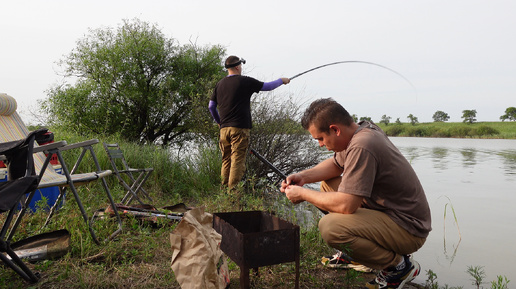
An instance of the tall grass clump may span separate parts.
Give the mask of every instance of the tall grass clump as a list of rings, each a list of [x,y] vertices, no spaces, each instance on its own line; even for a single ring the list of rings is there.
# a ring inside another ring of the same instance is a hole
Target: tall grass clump
[[[481,288],[480,287],[484,282],[484,280],[486,276],[485,271],[483,268],[483,266],[468,266],[468,268],[466,272],[472,277],[472,285],[476,286],[477,289]]]
[[[102,169],[112,169],[111,164],[102,143],[118,143],[130,167],[135,168],[154,168],[144,186],[160,199],[166,199],[169,205],[174,202],[181,202],[197,198],[202,194],[207,194],[214,185],[220,183],[220,153],[217,146],[211,146],[207,144],[199,146],[194,153],[178,153],[170,148],[152,144],[142,144],[125,141],[122,137],[110,136],[89,136],[66,132],[56,129],[52,129],[55,141],[65,141],[69,144],[76,143],[91,139],[98,139],[99,143],[92,147]],[[86,155],[80,166],[80,171],[86,172],[96,170],[94,163],[90,155]],[[80,150],[71,150],[63,153],[66,163],[73,164],[80,154]],[[119,195],[118,190],[123,190],[114,177],[107,178],[109,186],[114,188],[114,197]]]
[[[400,124],[393,124],[395,125],[384,126],[382,127],[386,134],[390,136],[401,136],[403,132],[403,126]]]
[[[189,178],[192,182],[193,189],[200,191],[208,191],[220,183],[221,159],[221,155],[218,146],[207,144],[201,144],[197,149],[196,153],[185,155],[182,159],[178,159],[175,161],[183,161],[188,169]]]
[[[497,278],[497,280],[491,282],[491,288],[494,289],[509,289],[508,284],[510,281],[507,277],[498,275]]]
[[[481,125],[475,129],[473,133],[473,134],[477,136],[491,136],[496,135],[500,133],[499,131],[489,126],[485,125]]]
[[[480,285],[485,283],[486,274],[483,266],[468,266],[466,272],[471,278],[472,284],[476,289],[485,288]],[[461,289],[465,287],[463,286],[451,287],[447,284],[440,286],[437,280],[437,275],[431,270],[427,270],[427,277],[424,288],[427,289]],[[508,284],[510,281],[506,276],[502,276],[498,275],[496,280],[491,281],[491,289],[509,289]]]
[[[422,126],[409,126],[405,128],[405,133],[407,136],[414,137],[428,137],[432,136],[432,131],[430,128]]]

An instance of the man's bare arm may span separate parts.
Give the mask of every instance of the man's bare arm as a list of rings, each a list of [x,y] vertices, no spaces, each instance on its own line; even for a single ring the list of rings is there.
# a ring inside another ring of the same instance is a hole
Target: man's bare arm
[[[361,205],[364,197],[362,197],[341,192],[322,192],[309,189],[294,185],[290,185],[285,189],[285,193],[288,199],[295,204],[306,201],[323,210],[336,213],[349,214],[354,213]]]

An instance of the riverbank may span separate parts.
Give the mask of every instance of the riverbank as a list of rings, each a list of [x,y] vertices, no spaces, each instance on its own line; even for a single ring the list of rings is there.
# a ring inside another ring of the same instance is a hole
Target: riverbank
[[[99,245],[94,244],[86,228],[73,198],[69,198],[45,232],[64,228],[70,232],[70,251],[58,259],[28,263],[29,267],[41,277],[37,284],[29,284],[31,288],[163,288],[180,289],[171,266],[172,252],[170,242],[170,234],[178,223],[161,220],[156,224],[151,222],[142,222],[132,217],[124,218],[123,223],[123,231],[111,241],[106,241]],[[325,268],[320,262],[320,257],[332,251],[321,239],[316,227],[309,229],[302,229],[300,236],[301,245],[300,260],[300,288],[345,288],[356,289],[373,278],[373,274],[364,274],[350,270],[340,270]],[[234,208],[234,197],[213,191],[211,196],[198,199],[183,200],[191,207],[205,207],[207,212],[226,212],[238,210],[267,210],[266,201],[258,195],[242,197],[240,209]],[[295,262],[259,267],[259,274],[251,273],[250,278],[251,288],[264,289],[270,288],[287,289],[294,288],[295,274]],[[26,217],[25,221],[19,230],[17,238],[24,238],[37,232],[45,218],[45,211],[39,210],[34,214]],[[0,288],[23,288],[29,285],[11,270],[5,267],[0,270]],[[116,228],[116,223],[112,220],[96,220],[94,226],[98,236],[103,240]],[[229,288],[240,288],[240,268],[228,258],[228,263],[231,283]],[[170,205],[165,196],[149,190],[156,203]],[[94,204],[90,201],[87,202],[89,208],[105,208],[105,200],[100,200]],[[118,199],[122,196],[117,192],[113,196]],[[286,212],[275,212],[282,215]],[[85,196],[85,191],[79,192]]]
[[[71,247],[69,252],[60,259],[41,261],[28,266],[41,273],[41,280],[30,288],[180,288],[170,266],[172,254],[169,237],[177,223],[161,223],[157,226],[142,223],[133,218],[124,219],[123,232],[111,241],[96,245],[92,240],[72,195],[43,232],[66,229],[71,233]],[[277,192],[277,186],[265,184],[264,180],[248,179],[246,187],[241,188],[238,206],[235,206],[235,199],[219,188],[220,154],[217,147],[204,149],[199,155],[178,158],[178,154],[171,155],[169,150],[152,146],[142,146],[115,139],[95,136],[106,142],[120,144],[131,167],[153,167],[155,171],[148,180],[145,187],[153,199],[153,205],[160,207],[176,204],[181,202],[193,207],[205,207],[207,212],[223,212],[260,210],[273,211],[282,218],[299,225],[308,220],[294,216],[295,207]],[[326,268],[320,263],[320,257],[333,251],[325,244],[316,227],[303,228],[301,232],[300,279],[301,288],[360,288],[361,284],[372,279],[373,274],[358,274],[351,270],[337,270]],[[293,288],[295,265],[291,263],[277,265],[260,268],[260,274],[251,276],[252,288]],[[77,188],[89,214],[108,205],[100,182]],[[38,234],[46,216],[44,206],[37,212],[25,218],[15,237],[15,241]],[[29,285],[10,270],[2,268],[0,272],[0,288],[23,288]],[[116,223],[108,220],[97,220],[94,225],[98,236],[103,239],[116,229]],[[121,200],[125,193],[114,177],[109,177],[108,184],[115,201]],[[239,267],[229,260],[231,288],[239,288]],[[53,130],[59,140],[75,143],[92,137],[72,135]],[[102,168],[110,168],[109,161],[101,145],[96,145],[94,149]],[[436,268],[422,263],[423,268],[420,277],[425,280],[427,270]],[[316,211],[307,219],[317,222],[318,216]],[[91,171],[96,169],[92,165],[79,170]],[[281,203],[283,208],[273,207],[270,203]],[[516,124],[510,123],[515,130]],[[426,125],[420,123],[414,127]],[[272,200],[274,196],[278,196],[277,200]]]
[[[446,122],[417,123],[413,125],[409,123],[399,123],[401,124],[391,123],[387,125],[381,123],[377,124],[390,136],[415,137],[427,137],[450,138],[482,138],[505,139],[516,139],[516,122],[507,122],[478,122],[470,124],[459,122],[460,123],[454,122],[450,123]]]

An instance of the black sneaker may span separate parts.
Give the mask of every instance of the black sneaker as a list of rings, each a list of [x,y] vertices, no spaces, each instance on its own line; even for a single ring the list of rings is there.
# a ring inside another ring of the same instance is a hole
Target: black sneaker
[[[402,269],[398,269],[394,268],[391,270],[385,270],[379,271],[375,279],[371,281],[366,284],[366,288],[373,289],[401,289],[406,284],[414,279],[419,275],[421,269],[419,263],[413,260],[411,256],[404,255],[405,263],[405,267]]]
[[[374,270],[365,266],[352,261],[349,261],[344,254],[340,251],[337,252],[337,253],[332,256],[326,256],[322,257],[321,262],[324,266],[331,268],[354,269],[355,271],[366,272],[370,272]]]

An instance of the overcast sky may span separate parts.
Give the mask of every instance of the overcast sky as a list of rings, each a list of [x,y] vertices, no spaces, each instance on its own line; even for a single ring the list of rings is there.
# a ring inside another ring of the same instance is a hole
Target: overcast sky
[[[277,95],[292,93],[306,100],[332,96],[353,114],[368,116],[378,122],[383,114],[406,123],[408,114],[416,115],[420,122],[431,122],[434,111],[441,110],[449,114],[452,121],[460,121],[464,109],[476,109],[478,121],[498,121],[507,107],[516,106],[516,26],[516,1],[437,0],[427,1],[408,0],[344,1],[228,1],[198,0],[168,1],[98,0],[83,1],[57,0],[32,1],[3,1],[0,5],[0,91],[12,95],[18,102],[18,111],[29,124],[31,120],[30,112],[37,109],[37,100],[47,98],[46,90],[62,80],[58,74],[56,62],[72,51],[77,41],[87,35],[89,28],[119,27],[123,19],[137,18],[158,26],[165,35],[185,44],[191,40],[200,45],[224,45],[228,53],[245,58],[244,74],[266,81],[282,77],[290,77],[308,69],[331,62],[356,60],[372,62],[388,67],[403,75],[410,82],[390,71],[376,66],[363,64],[342,64],[323,68],[296,78],[291,83],[276,90]]]

